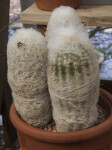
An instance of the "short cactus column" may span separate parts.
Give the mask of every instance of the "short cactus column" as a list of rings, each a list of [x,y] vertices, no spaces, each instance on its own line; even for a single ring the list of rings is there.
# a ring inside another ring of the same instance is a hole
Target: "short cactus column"
[[[11,87],[13,96],[14,102],[16,109],[23,120],[30,125],[34,126],[35,127],[42,128],[46,126],[49,122],[51,118],[51,104],[47,86],[46,67],[47,54],[46,43],[44,36],[40,33],[32,29],[20,29],[11,37],[8,43],[7,53],[8,61],[8,81]]]
[[[47,73],[48,79],[48,85],[52,103],[53,109],[53,117],[56,123],[57,131],[62,132],[79,130],[87,128],[93,126],[98,117],[97,105],[99,93],[99,65],[98,63],[96,54],[94,53],[92,45],[88,37],[87,33],[83,32],[79,32],[80,30],[80,26],[76,28],[73,27],[75,26],[61,26],[63,27],[58,27],[53,30],[52,31],[50,37],[48,41],[48,50],[49,48],[48,57],[48,69]]]

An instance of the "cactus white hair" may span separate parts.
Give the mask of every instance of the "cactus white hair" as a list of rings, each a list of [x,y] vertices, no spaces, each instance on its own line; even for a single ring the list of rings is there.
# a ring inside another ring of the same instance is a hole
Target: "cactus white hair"
[[[53,27],[54,28],[58,26],[62,26],[61,25],[65,26],[65,27],[69,25],[78,26],[78,25],[82,26],[81,30],[84,30],[84,28],[82,24],[81,23],[80,17],[78,15],[75,10],[75,9],[72,8],[68,6],[61,6],[57,8],[52,12],[50,19],[48,23],[46,35],[46,38],[48,38],[50,33],[50,31]]]
[[[20,29],[10,38],[8,44],[7,48],[8,66],[8,81],[11,87],[16,108],[20,115],[23,120],[29,124],[36,127],[43,127],[50,121],[51,117],[51,110],[50,99],[47,87],[46,67],[47,53],[45,37],[40,33],[32,29]]]
[[[72,25],[68,25],[67,27],[63,26],[61,26],[55,27],[55,31],[54,28],[51,30],[48,43],[49,55],[51,55],[52,53],[52,55],[51,59],[54,60],[55,54],[56,53],[60,52],[60,51],[65,53],[66,50],[66,53],[69,53],[72,48],[70,47],[76,46],[77,48],[76,50],[76,47],[74,52],[72,49],[72,53],[76,53],[77,52],[79,56],[80,52],[80,51],[77,46],[78,43],[82,44],[86,48],[89,53],[91,52],[93,48],[92,44],[89,39],[88,36],[88,35],[85,31],[81,31],[80,29],[81,27],[80,25],[76,27],[75,27]],[[49,52],[52,51],[54,52]]]
[[[92,44],[91,43],[87,35],[88,34],[83,31],[83,32],[80,31],[78,25],[75,29],[73,26],[69,26],[65,27],[58,27],[52,30],[48,41],[48,50],[49,48],[48,57],[48,69],[47,73],[48,79],[48,85],[52,103],[53,109],[53,117],[56,123],[57,131],[62,132],[79,130],[87,128],[93,126],[97,118],[98,113],[96,104],[97,105],[99,93],[99,66],[96,55],[93,50]]]

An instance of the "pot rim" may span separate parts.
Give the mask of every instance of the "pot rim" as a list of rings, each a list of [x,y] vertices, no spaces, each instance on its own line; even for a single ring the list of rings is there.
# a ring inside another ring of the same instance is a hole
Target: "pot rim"
[[[10,110],[10,118],[12,122],[18,131],[19,131],[28,136],[38,140],[50,143],[69,143],[85,141],[89,139],[93,139],[100,136],[105,133],[110,131],[111,129],[112,131],[112,112],[111,110],[111,115],[102,123],[91,128],[86,129],[78,131],[68,132],[56,132],[46,131],[41,129],[35,128],[27,124],[20,119],[17,113],[15,108],[14,103],[13,103]],[[111,99],[112,101],[112,95],[106,91],[102,89],[100,89],[100,92],[102,96],[108,99],[105,99],[109,104],[112,109],[112,104]]]
[[[38,8],[42,10],[48,11],[52,11],[56,8],[62,5],[67,6],[68,6],[72,7],[76,9],[80,6],[81,2],[81,0],[68,0],[70,1],[66,0],[57,0],[59,1],[55,0],[46,0],[48,1],[44,0],[35,0],[37,7]]]

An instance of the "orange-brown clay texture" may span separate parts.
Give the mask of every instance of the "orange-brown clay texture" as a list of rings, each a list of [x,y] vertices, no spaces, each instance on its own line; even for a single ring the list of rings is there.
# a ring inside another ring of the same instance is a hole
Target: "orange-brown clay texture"
[[[35,0],[36,4],[38,8],[44,10],[51,11],[56,8],[62,5],[65,6],[69,6],[74,8],[78,8],[80,4],[80,1],[82,0]]]
[[[60,133],[62,132],[56,132],[56,133],[39,129],[32,127],[28,125],[21,120],[16,112],[14,105],[15,104],[12,104],[10,112],[10,117],[13,124],[17,130],[18,131],[18,135],[21,148],[21,150],[111,150],[112,138],[112,95],[107,92],[106,91],[101,89],[100,92],[99,104],[105,111],[108,116],[107,120],[100,124],[94,127],[87,129],[79,131],[70,132],[66,132]]]

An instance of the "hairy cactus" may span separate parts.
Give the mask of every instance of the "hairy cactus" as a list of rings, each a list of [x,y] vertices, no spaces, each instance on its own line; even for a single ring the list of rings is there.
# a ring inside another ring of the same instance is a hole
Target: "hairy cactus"
[[[8,81],[11,87],[14,101],[16,109],[20,115],[23,120],[27,123],[35,127],[39,127],[42,128],[50,121],[51,117],[51,106],[50,99],[48,91],[47,83],[46,70],[46,63],[47,57],[46,42],[44,36],[40,33],[32,29],[20,29],[11,37],[8,43],[7,53],[8,59]]]
[[[81,26],[81,21],[79,16],[77,14],[74,9],[68,6],[61,6],[57,8],[52,12],[50,19],[48,23],[46,35],[47,41],[50,35],[50,31],[54,28],[58,26],[61,26],[62,25],[66,27],[66,26],[71,25],[75,26],[75,27],[79,25],[79,23],[81,27],[80,30],[84,30],[84,28],[82,24]]]
[[[48,70],[47,74],[48,78],[48,85],[52,103],[53,109],[53,117],[56,123],[57,131],[62,132],[79,130],[87,128],[93,126],[97,118],[98,113],[96,104],[97,105],[99,93],[99,67],[96,55],[93,50],[92,44],[89,40],[87,33],[83,32],[80,32],[80,27],[74,28],[74,26],[66,26],[68,27],[61,26],[63,27],[58,27],[54,29],[51,31],[51,35],[48,41],[48,50],[49,48],[48,57]]]

